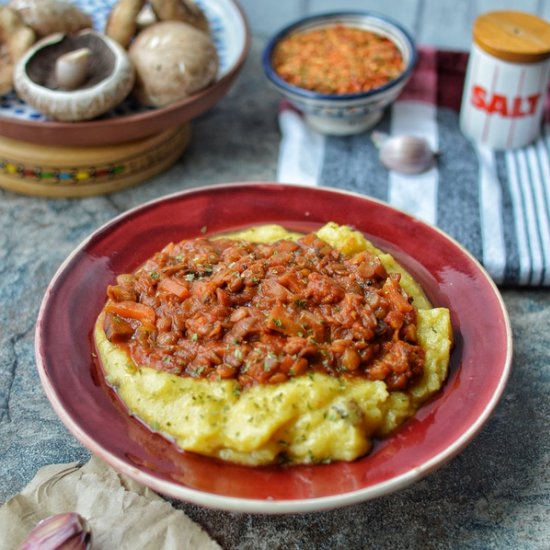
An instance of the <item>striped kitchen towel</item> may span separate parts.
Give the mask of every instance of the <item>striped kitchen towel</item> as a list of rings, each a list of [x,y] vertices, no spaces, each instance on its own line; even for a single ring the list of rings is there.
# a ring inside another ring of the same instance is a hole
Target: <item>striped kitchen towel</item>
[[[278,180],[282,182],[327,186],[361,193],[384,201],[438,227],[453,237],[479,259],[498,285],[550,286],[550,122],[548,100],[542,135],[535,143],[519,150],[496,152],[474,144],[464,137],[458,126],[458,115],[468,54],[460,52],[444,52],[422,47],[417,66],[409,83],[397,102],[389,109],[375,130],[392,135],[412,134],[422,136],[440,153],[436,167],[420,175],[403,175],[385,169],[378,160],[378,152],[372,141],[370,133],[346,137],[322,136],[306,126],[300,114],[284,104],[279,117],[282,139],[279,153]]]

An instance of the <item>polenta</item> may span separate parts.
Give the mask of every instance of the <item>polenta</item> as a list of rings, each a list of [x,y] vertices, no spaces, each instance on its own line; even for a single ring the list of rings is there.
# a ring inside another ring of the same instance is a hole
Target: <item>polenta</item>
[[[358,232],[331,222],[311,236],[290,233],[279,226],[263,226],[214,239],[168,245],[133,274],[120,275],[107,292],[108,300],[95,326],[95,341],[107,382],[115,390],[129,412],[182,449],[250,466],[280,463],[304,464],[356,459],[371,450],[372,438],[385,436],[413,415],[422,403],[440,389],[446,379],[452,342],[449,310],[432,307],[419,285],[391,256],[377,249]]]

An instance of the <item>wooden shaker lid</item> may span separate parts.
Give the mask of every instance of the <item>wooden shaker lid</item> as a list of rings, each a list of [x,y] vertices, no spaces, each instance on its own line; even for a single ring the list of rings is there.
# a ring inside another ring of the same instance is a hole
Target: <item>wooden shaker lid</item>
[[[505,61],[520,63],[534,63],[550,57],[550,23],[534,15],[517,11],[494,11],[479,16],[474,23],[473,34],[474,42],[482,49],[491,55]]]

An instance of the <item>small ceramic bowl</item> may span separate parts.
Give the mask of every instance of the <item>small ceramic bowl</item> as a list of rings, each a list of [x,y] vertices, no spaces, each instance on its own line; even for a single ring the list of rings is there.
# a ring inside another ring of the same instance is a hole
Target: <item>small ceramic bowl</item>
[[[375,125],[381,117],[385,108],[395,100],[409,79],[417,59],[416,46],[410,33],[394,20],[384,15],[365,11],[363,12],[338,12],[312,16],[299,20],[282,29],[269,41],[264,50],[262,61],[266,76],[292,105],[303,112],[308,123],[315,129],[325,134],[334,135],[348,135],[362,132]],[[293,34],[334,25],[340,25],[367,30],[388,38],[399,48],[404,60],[404,70],[399,76],[386,84],[364,92],[348,94],[324,94],[298,87],[288,83],[276,73],[272,63],[274,49],[280,41]]]

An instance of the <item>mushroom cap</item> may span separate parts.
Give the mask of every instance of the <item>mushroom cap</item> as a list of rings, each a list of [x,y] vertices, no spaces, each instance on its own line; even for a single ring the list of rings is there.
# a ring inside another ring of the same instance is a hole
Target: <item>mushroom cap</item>
[[[189,24],[177,21],[164,21],[156,23],[141,31],[130,47],[128,52],[136,70],[136,84],[134,92],[138,101],[145,105],[160,107],[173,103],[202,89],[215,80],[220,62],[213,42],[208,34],[195,28]]]
[[[18,11],[26,25],[32,28],[36,33],[38,37],[44,37],[56,33],[73,33],[83,29],[92,27],[92,18],[77,6],[65,0],[11,0],[9,5],[13,9]]]
[[[30,28],[26,26],[18,12],[7,6],[0,6],[0,95],[10,92],[13,88],[13,82],[14,66],[17,60],[33,45],[36,40],[35,32]]]
[[[208,20],[203,11],[193,0],[150,0],[149,4],[159,21],[179,21],[187,23],[198,29],[207,33],[211,30]]]
[[[118,43],[102,34],[91,30],[85,30],[73,35],[58,34],[49,36],[35,44],[15,66],[14,83],[18,95],[30,105],[39,111],[54,119],[62,121],[73,121],[93,119],[107,112],[122,102],[132,89],[135,79],[135,72],[126,52]],[[59,89],[55,80],[56,62],[60,56],[80,48],[88,48],[92,51],[88,71],[88,77],[78,88],[69,91]]]
[[[145,0],[118,0],[112,9],[107,20],[105,28],[105,34],[115,40],[125,48],[128,47],[137,31],[137,18],[145,4]]]

